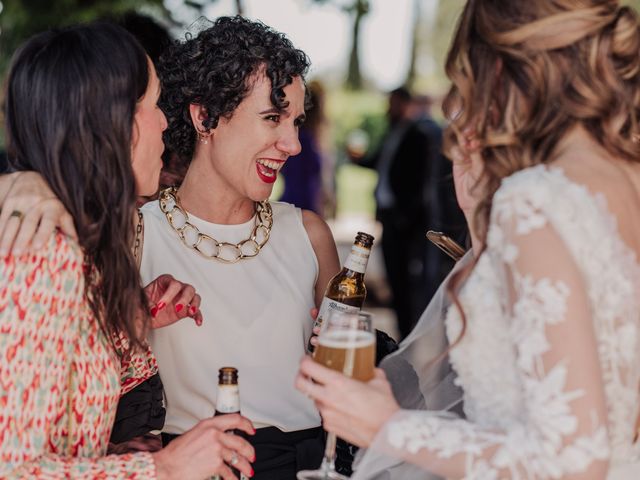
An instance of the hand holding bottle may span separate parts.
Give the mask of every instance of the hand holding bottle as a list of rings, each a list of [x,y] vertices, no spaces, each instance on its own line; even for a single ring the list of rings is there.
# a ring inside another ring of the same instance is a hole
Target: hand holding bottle
[[[320,332],[320,326],[315,324],[319,311],[317,308],[313,308],[309,311],[314,324],[312,331],[312,334],[309,340],[309,352],[313,352],[318,343],[317,337]]]
[[[225,432],[229,430],[240,430],[252,436],[255,432],[250,421],[237,413],[209,418],[201,421],[192,429],[175,439],[165,448],[152,454],[154,458],[158,480],[173,479],[177,478],[187,480],[201,480],[218,474],[223,480],[233,480],[237,478],[226,463],[233,464],[235,469],[243,473],[248,477],[253,477],[253,470],[249,462],[255,461],[255,453],[253,447],[242,437]]]

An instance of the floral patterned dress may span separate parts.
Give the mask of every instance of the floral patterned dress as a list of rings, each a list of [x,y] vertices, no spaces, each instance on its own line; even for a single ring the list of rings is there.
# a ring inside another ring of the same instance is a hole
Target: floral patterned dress
[[[58,233],[39,254],[0,259],[0,478],[148,479],[155,478],[155,467],[150,453],[105,456],[119,396],[157,372],[155,361],[148,353],[123,359],[116,354],[103,334],[85,299],[82,253],[77,245]]]

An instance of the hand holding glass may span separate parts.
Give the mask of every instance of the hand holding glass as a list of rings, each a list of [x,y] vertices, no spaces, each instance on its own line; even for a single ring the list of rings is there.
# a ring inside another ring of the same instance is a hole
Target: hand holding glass
[[[314,353],[314,361],[348,376],[361,381],[368,381],[374,378],[375,358],[375,335],[372,328],[372,318],[371,314],[364,312],[347,313],[334,310],[330,310],[324,319],[318,339],[318,345]],[[323,462],[318,470],[309,470],[298,472],[297,480],[345,480],[349,478],[335,472],[335,456],[336,438],[335,434],[328,433]]]

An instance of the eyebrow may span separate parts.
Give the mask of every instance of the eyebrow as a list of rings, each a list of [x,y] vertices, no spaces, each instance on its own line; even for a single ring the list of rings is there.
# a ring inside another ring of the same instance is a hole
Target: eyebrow
[[[287,111],[285,110],[287,109],[282,109],[275,107],[270,107],[272,108],[259,112],[260,116],[261,115],[269,113],[276,113],[281,114]]]

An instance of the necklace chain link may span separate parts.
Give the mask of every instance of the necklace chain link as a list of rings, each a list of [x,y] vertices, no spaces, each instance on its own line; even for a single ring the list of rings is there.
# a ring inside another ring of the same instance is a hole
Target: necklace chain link
[[[231,264],[236,263],[241,260],[255,257],[268,241],[273,223],[273,215],[270,203],[265,201],[255,203],[255,223],[249,238],[236,243],[222,242],[200,231],[195,225],[191,224],[187,213],[180,204],[175,186],[161,191],[159,198],[160,208],[170,225],[177,233],[184,245],[196,251],[205,258]],[[184,223],[180,224],[178,217],[182,217]]]

